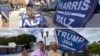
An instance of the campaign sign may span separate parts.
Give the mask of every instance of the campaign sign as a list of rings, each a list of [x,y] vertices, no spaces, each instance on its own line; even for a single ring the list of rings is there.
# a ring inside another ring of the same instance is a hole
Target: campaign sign
[[[89,42],[87,41],[89,40],[87,40],[82,36],[76,32],[72,30],[68,29],[55,29],[56,37],[59,47],[60,50],[67,51],[79,51],[85,48]]]
[[[65,27],[69,28],[76,27],[85,27],[85,26],[91,18],[95,9],[97,4],[97,0],[61,0],[60,4],[58,6],[53,19],[54,24],[59,27]]]

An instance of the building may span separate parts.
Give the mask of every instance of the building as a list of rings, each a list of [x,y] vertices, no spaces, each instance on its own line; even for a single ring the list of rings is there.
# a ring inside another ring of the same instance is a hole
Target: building
[[[12,0],[10,1],[14,4],[25,4],[26,3],[25,0]]]
[[[16,48],[15,47],[5,46],[1,45],[3,46],[0,45],[0,55],[10,54],[11,53],[15,53],[16,52]]]

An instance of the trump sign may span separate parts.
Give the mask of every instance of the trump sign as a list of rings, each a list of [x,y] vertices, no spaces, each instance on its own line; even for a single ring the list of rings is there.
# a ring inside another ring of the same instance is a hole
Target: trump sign
[[[86,39],[82,36],[76,32],[72,30],[68,29],[55,29],[56,36],[59,47],[60,50],[67,51],[78,51],[84,49],[87,45],[89,43],[87,39]]]

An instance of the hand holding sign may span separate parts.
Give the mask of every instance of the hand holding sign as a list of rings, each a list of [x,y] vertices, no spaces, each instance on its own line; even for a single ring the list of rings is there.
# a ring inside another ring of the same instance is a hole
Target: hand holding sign
[[[87,40],[82,36],[76,32],[69,29],[57,29],[55,30],[58,43],[59,47],[59,49],[64,50],[62,51],[67,51],[65,50],[70,51],[77,51],[82,50],[85,46],[86,48],[87,43],[88,45],[88,40]]]

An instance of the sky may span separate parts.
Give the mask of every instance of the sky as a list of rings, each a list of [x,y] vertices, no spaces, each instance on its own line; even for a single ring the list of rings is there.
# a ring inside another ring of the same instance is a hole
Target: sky
[[[40,29],[42,28],[35,29],[31,28],[33,29],[0,29],[0,36],[6,36],[10,37],[11,36],[15,36],[23,34],[31,34],[36,36],[37,38],[37,42],[41,40],[45,40],[41,37],[41,32],[44,32],[44,36],[46,36],[46,31],[50,32],[49,33],[49,35],[47,39],[46,37],[47,42],[46,43],[48,46],[51,41],[55,41],[54,32],[54,28],[48,28]],[[93,41],[97,41],[100,40],[100,28],[95,28],[97,29],[93,28],[89,28],[85,29],[71,29],[77,32],[81,35],[84,36],[91,44]]]

